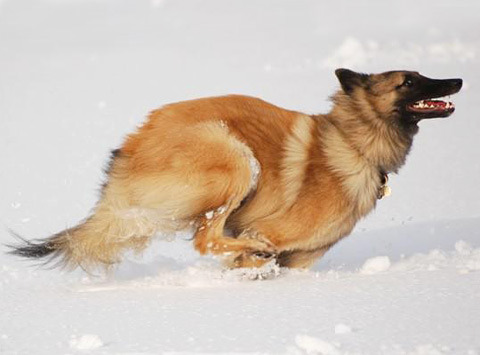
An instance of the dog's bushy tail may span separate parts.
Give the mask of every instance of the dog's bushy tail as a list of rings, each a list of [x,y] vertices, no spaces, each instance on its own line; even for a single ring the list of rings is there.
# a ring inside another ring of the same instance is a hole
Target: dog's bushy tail
[[[10,245],[10,254],[26,258],[40,260],[43,265],[52,264],[53,267],[61,267],[71,270],[79,267],[90,272],[100,267],[107,268],[119,262],[125,251],[130,250],[141,252],[148,244],[155,231],[155,223],[147,219],[139,217],[135,218],[127,218],[119,216],[108,206],[101,204],[93,215],[75,227],[67,229],[45,239],[30,241],[16,234],[12,233],[18,239],[18,244]]]
[[[72,269],[79,265],[78,261],[74,260],[74,253],[72,249],[73,245],[76,241],[72,241],[75,239],[78,240],[84,230],[85,222],[75,227],[64,230],[47,238],[34,240],[28,240],[11,230],[10,233],[18,242],[14,244],[5,245],[10,249],[8,252],[9,254],[29,259],[37,259],[44,265],[54,263],[53,266],[58,266],[67,267]]]

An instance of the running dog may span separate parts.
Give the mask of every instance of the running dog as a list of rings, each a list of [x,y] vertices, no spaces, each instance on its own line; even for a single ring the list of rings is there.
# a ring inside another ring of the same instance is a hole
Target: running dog
[[[333,106],[328,114],[309,115],[280,108],[257,98],[236,95],[199,99],[171,104],[152,112],[143,126],[127,137],[121,148],[113,151],[101,197],[91,215],[78,225],[42,240],[26,241],[12,247],[12,254],[30,258],[57,259],[61,265],[73,268],[79,266],[87,270],[103,265],[108,266],[118,263],[126,250],[143,251],[157,232],[169,232],[190,227],[194,229],[193,245],[200,254],[208,253],[223,256],[227,267],[258,267],[274,259],[282,267],[308,268],[333,245],[351,232],[356,223],[374,208],[378,199],[388,192],[386,180],[388,173],[396,173],[404,163],[421,120],[449,116],[454,112],[454,104],[436,98],[457,93],[462,87],[462,79],[435,80],[410,71],[391,71],[378,74],[362,74],[346,69],[337,69],[335,73],[342,88],[332,96]]]

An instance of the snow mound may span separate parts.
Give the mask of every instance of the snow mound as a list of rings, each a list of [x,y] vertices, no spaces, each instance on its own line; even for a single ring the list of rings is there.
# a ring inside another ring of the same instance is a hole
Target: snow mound
[[[369,275],[374,274],[381,272],[387,271],[390,268],[391,264],[390,258],[387,256],[378,256],[366,260],[366,261],[361,268],[360,271],[361,274]]]
[[[454,247],[455,247],[456,252],[460,254],[460,255],[464,255],[467,256],[472,254],[473,249],[469,244],[462,240],[461,240],[457,242],[456,242]]]
[[[306,352],[306,354],[313,355],[337,355],[341,354],[336,345],[318,338],[306,335],[297,335],[295,339],[296,345],[302,350]]]
[[[465,274],[478,271],[480,270],[480,248],[474,248],[464,241],[460,240],[455,243],[455,250],[450,252],[435,249],[426,254],[422,253],[418,253],[406,259],[401,260],[393,265],[392,268],[396,271],[425,270],[430,271],[435,271],[448,268],[456,269],[459,274]]]
[[[473,43],[461,41],[457,39],[449,41],[438,41],[433,44],[389,42],[383,43],[372,40],[360,40],[354,37],[349,36],[326,58],[323,60],[322,67],[334,69],[338,67],[361,68],[366,66],[367,64],[388,62],[397,65],[408,65],[415,66],[422,62],[441,62],[445,63],[450,62],[463,63],[471,61],[475,59],[477,51],[477,46]]]
[[[69,344],[72,349],[83,350],[93,350],[99,348],[103,346],[103,343],[99,336],[94,334],[84,334],[78,338],[75,336],[73,336],[69,343]]]

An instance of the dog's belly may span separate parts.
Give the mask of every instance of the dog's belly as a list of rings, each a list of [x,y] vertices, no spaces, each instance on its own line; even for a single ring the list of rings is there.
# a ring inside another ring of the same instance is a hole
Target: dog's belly
[[[324,179],[325,185],[316,185],[315,190],[300,195],[290,208],[281,208],[281,197],[271,193],[280,189],[269,189],[256,195],[233,215],[228,224],[238,231],[249,229],[269,239],[276,247],[278,251],[293,250],[313,250],[333,245],[344,237],[349,235],[359,220],[371,211],[375,207],[376,195],[366,196],[362,199],[353,199],[342,185],[334,179]],[[280,202],[277,208],[271,207],[275,202]],[[369,188],[364,191],[375,191]]]
[[[251,230],[253,234],[258,233],[272,242],[278,251],[293,250],[312,250],[331,245],[350,233],[358,219],[357,215],[351,205],[340,199],[338,205],[334,199],[321,203],[313,204],[307,198],[306,201],[300,201],[290,208],[285,210],[280,209],[271,214],[261,216],[262,210],[254,208],[250,205],[245,212],[239,210],[226,224],[238,233],[244,230]],[[246,221],[256,214],[258,218]],[[255,203],[255,198],[246,204]],[[259,203],[257,207],[263,205]]]

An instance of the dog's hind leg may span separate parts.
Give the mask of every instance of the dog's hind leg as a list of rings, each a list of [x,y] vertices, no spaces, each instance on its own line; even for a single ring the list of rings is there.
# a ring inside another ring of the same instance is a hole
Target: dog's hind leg
[[[132,197],[139,207],[159,211],[163,220],[186,221],[194,222],[197,229],[194,238],[194,246],[202,254],[211,253],[216,254],[235,253],[247,250],[256,250],[263,251],[272,249],[266,242],[261,240],[229,237],[224,235],[224,228],[227,218],[256,187],[260,166],[249,147],[232,134],[222,121],[206,121],[186,126],[178,124],[158,133],[161,137],[150,142],[144,140],[137,143],[145,145],[132,152],[132,165],[137,169],[129,169],[134,172],[127,177]]]
[[[241,203],[256,186],[259,170],[259,165],[250,149],[234,137],[228,134],[222,143],[223,161],[215,160],[215,164],[223,163],[224,171],[220,179],[208,176],[211,169],[204,170],[203,178],[216,181],[209,192],[210,198],[206,196],[205,201],[215,198],[217,205],[213,208],[203,210],[197,219],[197,228],[194,238],[195,249],[202,254],[208,253],[227,256],[245,253],[257,253],[274,254],[273,245],[266,239],[253,235],[249,237],[242,235],[235,237],[225,236],[224,231],[226,221],[232,212],[239,207]]]

